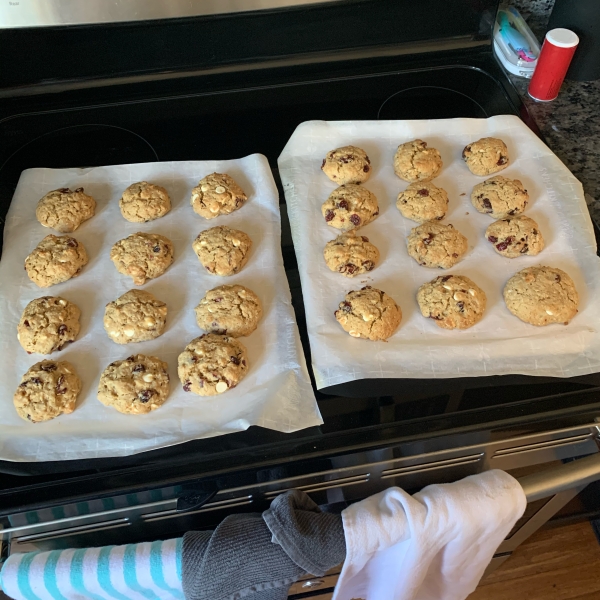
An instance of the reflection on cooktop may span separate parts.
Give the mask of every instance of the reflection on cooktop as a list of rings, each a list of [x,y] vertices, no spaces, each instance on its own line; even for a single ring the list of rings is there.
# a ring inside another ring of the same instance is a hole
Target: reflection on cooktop
[[[478,102],[464,93],[444,87],[434,86],[416,86],[401,90],[389,96],[381,105],[378,111],[377,118],[381,120],[406,119],[425,119],[432,118],[431,104],[435,104],[435,119],[463,117],[467,114],[474,118],[486,118],[490,116]]]

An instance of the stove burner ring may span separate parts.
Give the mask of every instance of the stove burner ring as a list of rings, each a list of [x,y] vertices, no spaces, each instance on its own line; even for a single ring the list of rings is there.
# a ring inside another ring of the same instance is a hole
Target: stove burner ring
[[[131,135],[143,142],[151,152],[155,161],[160,161],[159,157],[153,146],[142,135],[123,127],[109,124],[99,123],[84,123],[62,127],[46,132],[28,141],[17,149],[4,161],[0,167],[0,172],[11,160],[11,159],[31,145],[49,136],[55,135],[58,133],[81,128],[107,128],[117,130]],[[79,165],[83,168],[90,165]],[[73,167],[76,165],[70,165]]]
[[[472,108],[480,112],[480,116],[489,117],[487,111],[475,100],[462,92],[449,88],[441,86],[414,86],[396,92],[385,99],[379,108],[377,115],[377,120],[382,119],[382,114],[387,107],[388,112],[392,112],[390,109],[394,99],[403,94],[410,92],[430,90],[442,91],[449,98],[456,102],[459,96],[468,101]],[[396,115],[391,115],[384,118],[387,119],[408,118],[410,117],[399,117]],[[466,113],[458,116],[468,117],[474,115]],[[430,118],[437,118],[433,116]],[[386,107],[389,102],[390,104]]]

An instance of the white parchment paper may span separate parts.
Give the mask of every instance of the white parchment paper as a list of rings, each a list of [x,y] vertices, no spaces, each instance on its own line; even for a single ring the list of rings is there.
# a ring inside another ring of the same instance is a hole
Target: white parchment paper
[[[580,183],[531,130],[516,116],[499,116],[486,119],[463,119],[408,121],[305,122],[297,128],[278,160],[284,187],[305,302],[313,365],[318,388],[362,378],[444,378],[509,374],[521,374],[566,377],[600,372],[600,265],[591,221]],[[469,239],[469,251],[463,260],[448,271],[420,267],[406,252],[406,238],[416,223],[402,217],[395,205],[397,194],[409,185],[395,176],[391,162],[398,145],[419,137],[440,151],[445,166],[433,183],[447,190],[450,199],[449,212],[444,222],[451,223]],[[361,230],[381,251],[381,264],[367,276],[349,279],[328,270],[322,255],[323,246],[339,232],[325,223],[319,208],[336,186],[319,169],[327,151],[350,143],[365,149],[372,162],[373,173],[364,185],[379,198],[380,216]],[[525,213],[537,221],[546,241],[546,248],[539,256],[508,259],[497,254],[483,236],[492,219],[476,211],[469,200],[473,186],[486,178],[472,175],[460,157],[465,145],[485,136],[501,137],[507,144],[512,164],[500,174],[522,180],[532,199]],[[556,325],[539,328],[523,323],[508,311],[501,296],[505,283],[514,273],[532,264],[559,267],[571,275],[580,295],[580,311],[568,326]],[[466,274],[486,292],[488,304],[483,320],[468,330],[445,331],[421,316],[416,300],[418,287],[442,273]],[[390,294],[400,306],[404,315],[399,329],[386,343],[351,338],[337,323],[333,314],[346,292],[370,284]]]
[[[84,169],[30,169],[22,173],[7,216],[0,272],[0,459],[18,461],[37,461],[122,456],[196,439],[243,430],[254,424],[286,433],[322,423],[305,364],[280,250],[280,218],[278,194],[266,157],[253,155],[239,160],[223,161],[148,163]],[[255,291],[263,303],[264,315],[255,333],[242,339],[248,350],[250,370],[239,386],[220,396],[203,398],[183,391],[177,375],[177,357],[188,342],[202,333],[195,321],[194,309],[207,290],[224,283],[239,283]],[[79,340],[50,357],[73,362],[84,385],[75,411],[45,423],[30,424],[17,417],[11,399],[23,373],[33,364],[48,356],[26,354],[17,341],[16,329],[22,310],[30,300],[45,295],[58,295],[76,303],[82,312]],[[110,341],[103,329],[104,305],[134,287],[130,278],[118,273],[109,257],[110,247],[117,241],[136,231],[162,233],[174,242],[175,261],[163,275],[141,287],[168,304],[167,331],[156,340],[120,346]],[[85,245],[91,260],[78,278],[42,290],[29,280],[23,267],[25,257],[47,233],[57,233],[41,226],[35,218],[36,203],[47,191],[62,187],[83,188],[97,200],[97,214],[72,234]],[[101,371],[110,363],[135,353],[154,354],[169,364],[171,394],[163,407],[146,415],[124,415],[101,404],[95,396]],[[239,273],[228,278],[208,274],[198,260],[190,244],[201,230],[224,224],[244,231],[254,240],[249,261]],[[191,190],[202,177],[214,171],[230,173],[250,197],[246,205],[234,213],[208,221],[195,214],[189,204]],[[166,217],[144,224],[129,223],[121,216],[118,203],[123,190],[133,182],[147,180],[163,185],[172,197],[173,209]]]

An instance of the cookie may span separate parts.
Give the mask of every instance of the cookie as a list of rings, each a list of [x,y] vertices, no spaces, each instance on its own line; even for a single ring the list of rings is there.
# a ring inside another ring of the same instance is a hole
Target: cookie
[[[432,183],[428,182],[416,182],[409,185],[406,189],[398,195],[396,206],[404,217],[415,221],[421,223],[432,220],[439,220],[443,219],[447,212],[449,203],[448,196],[445,190],[436,186]]]
[[[178,374],[185,391],[194,393],[201,396],[210,396],[220,394],[237,386],[248,373],[248,360],[246,348],[240,341],[231,336],[209,333],[192,340],[178,358]]]
[[[45,296],[32,301],[25,307],[17,328],[17,337],[21,345],[28,353],[49,354],[55,351],[59,351],[67,344],[75,340],[80,330],[80,324],[79,320],[81,313],[80,309],[74,304],[63,298],[57,297]]]
[[[440,154],[436,148],[427,148],[427,143],[419,139],[418,139],[399,145],[393,160],[394,171],[398,177],[408,182],[429,181],[437,176],[441,171],[443,164]]]
[[[39,287],[47,287],[64,282],[78,275],[88,262],[88,256],[83,244],[72,237],[66,236],[57,236],[50,234],[44,238],[25,260],[25,269],[30,279]]]
[[[538,225],[533,219],[524,215],[505,218],[492,223],[487,229],[485,233],[486,239],[490,242],[497,253],[509,258],[514,258],[525,255],[534,256],[538,254],[544,249],[545,243]]]
[[[252,241],[248,235],[242,231],[223,226],[217,226],[200,233],[192,244],[193,249],[201,263],[209,273],[221,276],[228,276],[239,272],[248,260],[250,250],[252,246]]]
[[[500,171],[504,169],[509,165],[510,161],[506,144],[500,139],[490,137],[486,137],[467,145],[462,152],[462,157],[470,171],[475,175],[482,176],[486,176]]]
[[[171,201],[167,190],[161,186],[144,181],[131,184],[123,193],[119,203],[122,216],[128,221],[141,223],[151,221],[159,218],[167,214],[171,209]]]
[[[195,188],[193,188],[190,202],[195,212],[206,219],[211,219],[221,215],[226,215],[242,207],[247,200],[247,196],[238,184],[227,174],[212,173],[201,180]]]
[[[108,337],[117,344],[125,344],[133,342],[141,342],[157,338],[164,332],[167,314],[167,305],[146,291],[132,289],[106,305],[103,324]]]
[[[579,297],[575,286],[569,275],[560,269],[544,266],[537,266],[523,269],[510,278],[504,288],[503,295],[506,305],[510,312],[523,321],[536,326],[543,326],[556,323],[562,323],[566,324],[578,313]]]
[[[377,341],[386,340],[395,332],[401,321],[402,313],[400,308],[391,297],[381,290],[366,286],[358,290],[349,292],[334,313],[337,320],[345,331],[354,337]]]
[[[354,231],[341,234],[336,238],[328,242],[325,247],[323,252],[325,261],[328,267],[332,271],[337,272],[347,277],[352,277],[372,271],[379,261],[380,255],[379,250],[369,240],[366,236],[356,235]]]
[[[438,277],[432,281],[424,284],[418,290],[417,299],[422,315],[427,318],[433,319],[437,326],[446,329],[466,329],[471,327],[482,319],[486,306],[487,301],[486,294],[471,280],[467,277],[458,275],[447,275]]]
[[[128,356],[128,359],[112,362],[102,373],[99,382],[97,396],[99,401],[106,406],[111,407],[124,414],[146,414],[160,407],[167,399],[169,392],[169,376],[167,372],[168,364],[155,357],[141,354]]]
[[[48,227],[63,233],[69,233],[74,231],[85,221],[94,216],[96,205],[94,198],[84,193],[84,188],[78,188],[73,191],[68,188],[63,188],[49,192],[39,201],[36,210],[36,218],[44,227]]]
[[[156,278],[163,274],[172,263],[174,258],[173,243],[163,235],[137,232],[115,243],[111,249],[110,257],[119,272],[132,277],[134,285],[143,285],[147,280]]]
[[[363,183],[369,179],[371,172],[370,160],[365,151],[360,148],[349,145],[328,152],[321,166],[321,168],[328,178],[339,185],[346,184],[358,184]]]
[[[520,180],[511,179],[501,176],[494,176],[475,186],[471,195],[471,202],[478,212],[487,214],[495,219],[502,219],[508,216],[513,216],[523,212],[528,203],[529,195]]]
[[[343,231],[347,231],[361,227],[375,219],[379,213],[377,198],[373,193],[357,184],[344,184],[334,190],[323,205],[321,210],[327,224]]]
[[[468,248],[468,243],[466,238],[450,224],[444,225],[433,220],[413,228],[407,240],[408,254],[422,266],[433,268],[439,268],[448,269],[457,263],[466,252]]]
[[[208,291],[195,309],[198,326],[207,332],[225,334],[233,337],[248,336],[255,330],[262,315],[262,304],[254,292],[240,285],[223,285]]]
[[[77,397],[81,390],[81,381],[72,364],[66,361],[57,361],[45,360],[35,364],[23,375],[21,382],[14,395],[13,402],[18,415],[25,420],[36,423],[50,420],[62,414],[72,413],[75,407]]]

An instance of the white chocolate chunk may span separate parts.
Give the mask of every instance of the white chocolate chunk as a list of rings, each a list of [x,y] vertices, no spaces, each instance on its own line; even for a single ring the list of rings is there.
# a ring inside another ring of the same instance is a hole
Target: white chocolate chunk
[[[216,385],[216,389],[217,393],[221,393],[225,392],[228,388],[228,387],[227,383],[223,381],[219,381]]]

